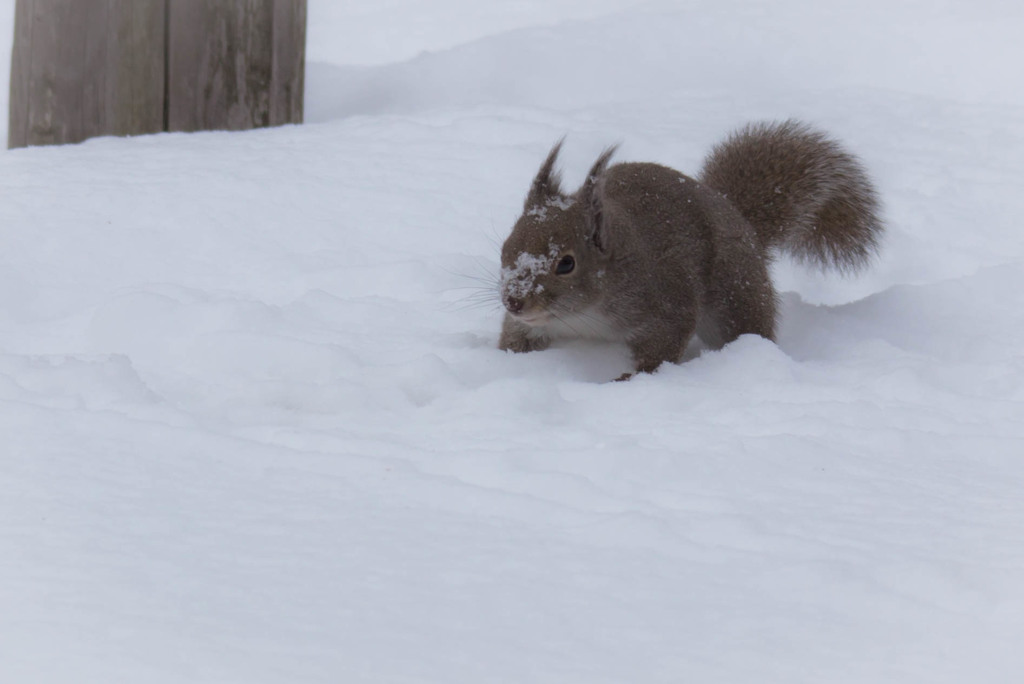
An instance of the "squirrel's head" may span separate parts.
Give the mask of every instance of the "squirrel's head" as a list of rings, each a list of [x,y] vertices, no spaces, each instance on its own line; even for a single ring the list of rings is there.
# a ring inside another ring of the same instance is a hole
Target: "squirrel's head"
[[[500,289],[502,302],[510,315],[529,326],[542,326],[562,315],[582,312],[598,302],[602,288],[600,283],[611,254],[607,238],[608,213],[603,198],[603,175],[615,148],[609,148],[595,162],[582,187],[572,195],[563,194],[560,185],[560,176],[554,167],[562,144],[561,140],[552,149],[533,181],[524,205],[524,210],[502,248]]]

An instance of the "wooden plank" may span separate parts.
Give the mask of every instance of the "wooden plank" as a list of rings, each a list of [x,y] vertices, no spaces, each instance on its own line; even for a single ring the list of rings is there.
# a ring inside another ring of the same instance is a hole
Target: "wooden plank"
[[[12,59],[9,146],[73,143],[98,135],[130,135],[163,130],[164,18],[165,0],[17,0],[15,38]]]
[[[274,0],[274,55],[271,94],[270,125],[297,124],[303,121],[304,107],[305,45],[306,40],[307,6],[306,0]]]
[[[54,121],[59,117],[58,109],[60,104],[56,95],[57,83],[56,70],[58,55],[57,24],[60,18],[55,15],[52,23],[46,20],[44,2],[40,0],[23,0],[18,2],[17,16],[26,20],[17,24],[22,33],[15,36],[14,53],[22,56],[16,61],[23,70],[15,77],[23,82],[24,102],[12,102],[12,106],[24,111],[24,117],[21,121],[22,130],[9,132],[9,142],[16,133],[19,140],[24,140],[24,144],[51,144],[58,141],[59,132]]]
[[[26,146],[27,142],[29,101],[29,67],[30,63],[28,46],[32,44],[31,35],[32,28],[31,13],[31,2],[18,1],[15,6],[14,41],[12,52],[9,98],[8,146],[12,148]]]
[[[304,67],[306,0],[211,0],[207,2],[170,2],[168,18],[169,35],[167,129],[173,131],[234,130],[301,122]]]
[[[121,19],[114,22],[117,27],[118,38],[116,42],[119,52],[112,62],[118,68],[110,73],[116,73],[117,101],[115,108],[115,128],[118,135],[134,135],[165,130],[164,113],[166,57],[165,35],[166,5],[170,0],[117,0],[114,14]]]

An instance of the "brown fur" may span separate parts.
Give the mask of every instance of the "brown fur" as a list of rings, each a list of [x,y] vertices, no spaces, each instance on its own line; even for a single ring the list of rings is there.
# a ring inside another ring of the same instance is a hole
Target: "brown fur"
[[[556,144],[535,177],[520,217],[502,248],[502,300],[507,310],[499,347],[518,352],[543,349],[556,337],[596,337],[626,341],[633,354],[637,372],[650,372],[666,361],[678,362],[694,333],[715,349],[748,332],[774,339],[777,298],[768,271],[773,250],[780,249],[811,263],[844,271],[862,267],[875,251],[881,231],[875,192],[857,160],[823,134],[795,121],[772,124],[752,124],[712,149],[698,181],[669,168],[649,163],[608,164],[614,149],[606,150],[593,166],[582,187],[570,196],[562,192],[555,164],[562,142]]]

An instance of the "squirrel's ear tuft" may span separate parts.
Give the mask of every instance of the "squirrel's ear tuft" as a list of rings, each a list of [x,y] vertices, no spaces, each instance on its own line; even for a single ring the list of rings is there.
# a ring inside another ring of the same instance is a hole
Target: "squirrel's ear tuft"
[[[558,155],[565,139],[561,138],[552,148],[533,181],[528,195],[525,202],[525,209],[542,205],[550,199],[561,196],[561,176],[554,168]]]
[[[582,189],[582,195],[587,207],[587,235],[589,240],[599,251],[604,252],[607,248],[607,237],[608,223],[604,200],[604,192],[605,188],[604,175],[611,158],[618,146],[611,146],[600,155],[589,172]]]
[[[589,172],[586,180],[586,184],[590,184],[595,182],[603,175],[606,170],[610,160],[617,150],[618,145],[612,145],[604,150],[594,163]]]

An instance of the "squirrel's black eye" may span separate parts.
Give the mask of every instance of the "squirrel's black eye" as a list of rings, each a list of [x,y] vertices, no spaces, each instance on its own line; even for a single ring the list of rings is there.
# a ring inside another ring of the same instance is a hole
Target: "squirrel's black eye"
[[[561,275],[565,275],[571,273],[575,267],[575,259],[570,255],[565,255],[559,262],[556,267],[556,274]]]

